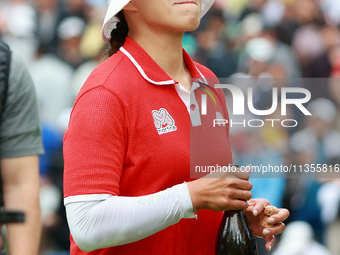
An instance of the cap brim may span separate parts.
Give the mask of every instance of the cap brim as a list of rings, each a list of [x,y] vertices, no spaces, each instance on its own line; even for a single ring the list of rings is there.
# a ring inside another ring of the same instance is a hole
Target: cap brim
[[[116,25],[119,20],[115,15],[121,11],[130,1],[131,0],[111,0],[111,1],[108,7],[104,20],[102,30],[102,34],[104,41],[109,42],[111,37],[111,31],[116,28]]]
[[[215,0],[202,0],[201,16],[201,18],[205,15],[212,6],[214,4]]]
[[[111,35],[111,31],[116,28],[116,25],[119,20],[115,15],[125,7],[130,1],[131,0],[111,0],[111,3],[109,4],[107,12],[104,21],[102,29],[102,32],[103,40],[107,42],[110,42]],[[201,15],[201,17],[203,17],[211,7],[215,1],[216,0],[202,0]]]

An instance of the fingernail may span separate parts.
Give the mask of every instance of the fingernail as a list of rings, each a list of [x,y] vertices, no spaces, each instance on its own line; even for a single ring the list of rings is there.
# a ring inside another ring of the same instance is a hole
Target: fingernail
[[[270,245],[269,250],[270,251],[271,250],[273,245],[274,245],[275,242],[275,238],[273,238]]]
[[[258,211],[256,210],[254,210],[253,213],[254,216],[257,216],[258,215]]]
[[[266,229],[263,230],[263,235],[267,235],[270,234],[270,230]]]
[[[268,218],[267,221],[268,224],[270,224],[274,223],[275,219],[273,218]]]
[[[274,238],[271,242],[271,248],[274,244],[276,239]]]

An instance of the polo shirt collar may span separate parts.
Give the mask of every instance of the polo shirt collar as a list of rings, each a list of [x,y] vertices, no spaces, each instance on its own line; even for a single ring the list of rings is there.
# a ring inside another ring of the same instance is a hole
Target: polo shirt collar
[[[124,44],[120,49],[121,52],[127,56],[137,69],[142,76],[149,82],[156,85],[166,85],[177,84],[178,82],[174,80],[154,61],[142,47],[138,45],[135,41],[128,37],[127,37]],[[202,74],[195,65],[193,61],[187,52],[183,48],[183,57],[186,64],[193,78],[202,78],[205,80],[204,76]]]

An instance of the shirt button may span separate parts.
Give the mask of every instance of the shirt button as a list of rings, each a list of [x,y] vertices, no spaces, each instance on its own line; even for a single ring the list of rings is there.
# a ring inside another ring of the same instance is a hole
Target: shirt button
[[[195,104],[191,104],[190,107],[190,109],[194,111],[196,109],[196,105]]]

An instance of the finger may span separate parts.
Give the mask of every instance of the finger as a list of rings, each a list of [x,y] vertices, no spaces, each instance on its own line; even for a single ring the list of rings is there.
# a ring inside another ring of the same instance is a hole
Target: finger
[[[250,177],[250,173],[252,169],[252,167],[253,166],[249,165],[245,167],[238,168],[238,171],[236,173],[236,177],[244,180],[248,180]]]
[[[283,232],[285,228],[286,227],[284,223],[281,222],[277,224],[272,227],[268,228],[265,228],[263,231],[263,235],[275,235],[279,234]]]
[[[286,220],[289,216],[290,214],[288,210],[286,209],[279,209],[278,215],[277,213],[274,218],[278,219],[278,221],[282,221]]]
[[[244,180],[249,180],[250,176],[248,172],[244,171],[243,168],[239,168],[237,172],[233,173],[237,179],[238,178]]]
[[[269,217],[267,221],[268,224],[273,224],[273,225],[277,223],[279,223],[287,219],[288,218],[290,213],[289,212],[287,209],[279,209],[279,212],[276,214]]]
[[[249,205],[255,206],[256,204],[256,199],[252,199],[249,201]]]
[[[254,208],[256,204],[258,199],[251,199],[248,201],[249,207],[250,207]]]
[[[237,189],[238,190],[234,191],[233,195],[231,197],[234,199],[238,199],[242,200],[247,201],[251,199],[252,193],[249,191],[245,190],[241,190]]]
[[[258,199],[257,201],[256,199],[256,204],[254,206],[253,211],[253,215],[256,216],[261,212],[264,210],[265,206],[270,205],[270,202],[268,200],[264,199]]]
[[[243,167],[244,169],[247,173],[251,173],[252,169],[252,164],[250,164],[245,167]]]
[[[225,178],[237,178],[245,180],[248,180],[250,176],[249,173],[251,168],[249,166],[245,167],[237,168],[239,167],[231,166],[226,166],[226,170],[223,174]]]
[[[265,246],[266,250],[270,251],[275,242],[276,238],[275,240],[275,236],[271,235],[267,235],[265,238],[266,242]]]
[[[254,218],[253,214],[253,210],[254,206],[250,205],[249,202],[250,200],[247,201],[248,205],[248,206],[244,211],[246,214],[248,219],[252,219]]]
[[[253,187],[252,183],[249,181],[238,179],[233,186],[238,189],[243,190],[245,190],[250,191]]]
[[[248,203],[246,201],[242,200],[234,199],[236,200],[232,200],[228,203],[228,207],[229,209],[227,210],[244,210],[248,207]]]

